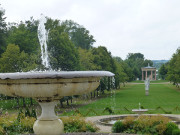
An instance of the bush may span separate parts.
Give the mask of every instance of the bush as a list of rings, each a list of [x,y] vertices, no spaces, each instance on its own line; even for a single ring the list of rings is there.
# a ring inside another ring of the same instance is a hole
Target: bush
[[[161,115],[155,116],[153,116],[141,115],[137,118],[131,116],[127,116],[129,117],[124,118],[122,122],[120,121],[118,121],[113,125],[112,130],[113,133],[118,133],[122,132],[127,133],[140,134],[157,135],[179,135],[180,132],[177,125],[174,123],[170,122],[170,119],[167,117]]]
[[[180,129],[176,129],[172,131],[172,135],[180,135]]]
[[[178,128],[178,126],[174,123],[170,122],[168,123],[167,124],[167,128],[164,133],[164,135],[172,135],[173,130],[177,130]]]
[[[115,133],[120,133],[124,131],[125,130],[123,124],[120,120],[119,120],[115,122],[112,127],[112,132]]]
[[[129,128],[133,128],[134,123],[136,118],[132,116],[128,116],[124,118],[122,122],[124,126],[126,129]]]
[[[65,133],[70,132],[96,132],[98,129],[98,127],[94,126],[96,125],[90,122],[86,122],[84,118],[79,116],[72,116],[70,117],[62,117],[61,120],[63,121],[64,125],[64,131]]]
[[[167,123],[171,120],[170,119],[166,117],[161,115],[153,116],[141,115],[136,121],[134,125],[134,129],[137,131],[141,131],[143,133],[158,134],[163,134],[163,133],[166,129],[167,125],[166,127]]]

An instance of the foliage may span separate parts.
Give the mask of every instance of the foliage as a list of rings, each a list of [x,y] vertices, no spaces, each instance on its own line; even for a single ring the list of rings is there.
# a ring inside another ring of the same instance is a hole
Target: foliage
[[[33,57],[34,56],[30,56],[26,53],[24,51],[20,52],[20,49],[18,45],[11,44],[10,43],[7,47],[6,51],[3,53],[1,58],[0,59],[0,71],[3,72],[15,72],[28,71],[34,69],[36,66],[35,61]]]
[[[62,122],[63,120],[64,126],[64,131],[65,133],[70,132],[96,132],[98,129],[94,124],[90,122],[86,122],[84,118],[79,116],[72,116],[70,117],[61,117]]]
[[[32,117],[25,117],[21,112],[21,116],[18,118],[20,118],[19,121],[16,115],[2,115],[0,118],[0,133],[2,134],[6,133],[7,134],[13,134],[28,133],[33,133],[33,128],[32,128],[34,123],[36,119]]]
[[[126,133],[150,134],[155,134],[160,135],[164,134],[165,135],[172,135],[173,130],[178,129],[178,126],[174,123],[170,122],[170,121],[167,117],[160,115],[155,115],[151,116],[145,115],[141,115],[137,118],[131,116],[127,116],[129,117],[124,118],[122,122],[120,121],[118,121],[113,125],[112,130],[115,133],[125,132]]]
[[[160,77],[164,80],[166,79],[166,76],[168,71],[167,62],[166,64],[162,64],[162,65],[159,70]]]
[[[124,69],[124,62],[120,59],[122,58],[116,57],[115,56],[114,61],[116,66],[115,79],[115,85],[116,89],[120,88],[120,83],[124,83],[123,84],[129,80],[129,78],[126,72],[128,70]]]
[[[93,62],[93,55],[90,50],[82,49],[83,48],[78,48],[79,57],[81,70],[93,70],[98,68],[97,65],[96,66]]]
[[[172,131],[172,135],[180,135],[180,129],[175,129]]]
[[[63,22],[62,21],[62,25],[65,25],[65,32],[67,32],[70,37],[71,40],[76,47],[88,50],[88,49],[92,48],[92,46],[95,41],[92,35],[90,35],[89,31],[87,29],[80,25],[76,23],[71,20],[67,20]]]
[[[10,44],[15,44],[19,46],[21,52],[24,51],[25,53],[32,54],[37,54],[40,47],[37,34],[38,21],[34,20],[31,16],[30,20],[26,21],[27,22],[22,22],[22,20],[19,24],[13,23],[12,22],[9,26],[8,33],[7,43]]]
[[[96,66],[95,65],[96,69],[93,70],[104,70],[114,72],[116,69],[116,67],[113,59],[110,52],[107,51],[106,47],[100,46],[97,48],[93,48],[91,51],[93,55],[93,62]]]
[[[127,59],[125,61],[131,69],[132,70],[132,74],[133,74],[132,78],[130,78],[131,82],[132,80],[136,80],[137,78],[141,79],[142,75],[141,77],[141,68],[149,65],[147,64],[149,63],[151,67],[153,65],[153,62],[150,60],[144,59],[144,55],[140,53],[130,53],[127,55]]]
[[[115,122],[112,127],[112,133],[120,133],[124,131],[124,126],[122,122],[122,121],[119,120]]]
[[[169,60],[168,75],[167,79],[172,82],[178,87],[179,87],[180,79],[180,67],[179,69],[180,65],[180,48],[178,48],[176,52],[177,53],[174,53],[170,61]]]
[[[168,124],[167,122],[167,127],[164,133],[164,135],[172,135],[173,131],[173,130],[177,130],[178,128],[178,127],[175,123],[169,122]]]
[[[69,37],[66,32],[64,32],[63,26],[61,26],[57,23],[55,26],[54,24],[56,20],[54,21],[50,19],[49,18],[49,22],[48,20],[46,24],[47,25],[52,28],[49,31],[48,48],[48,49],[50,53],[50,62],[52,69],[57,70],[61,69],[62,70],[68,71],[69,70],[79,70],[79,59],[78,52],[74,45],[71,41]],[[53,26],[55,27],[52,27]]]
[[[2,9],[1,6],[0,4],[0,56],[6,48],[6,44],[7,30],[7,26],[6,28],[7,25],[5,21],[6,17],[4,17],[5,13],[5,10]]]
[[[133,128],[133,125],[135,121],[136,117],[130,116],[128,116],[124,118],[122,122],[125,129],[132,128]]]

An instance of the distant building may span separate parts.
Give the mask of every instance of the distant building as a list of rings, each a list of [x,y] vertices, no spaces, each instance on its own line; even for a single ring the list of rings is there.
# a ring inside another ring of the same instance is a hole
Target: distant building
[[[155,67],[151,67],[148,63],[148,66],[147,67],[143,67],[141,68],[142,72],[142,80],[146,80],[149,76],[150,80],[156,80],[156,68]]]

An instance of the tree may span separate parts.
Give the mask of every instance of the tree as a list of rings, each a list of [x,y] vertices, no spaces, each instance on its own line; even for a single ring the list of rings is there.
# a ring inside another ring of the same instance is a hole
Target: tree
[[[20,49],[18,45],[11,44],[10,43],[7,47],[6,51],[3,53],[1,58],[0,59],[0,72],[16,72],[27,71],[35,69],[37,65],[36,66],[35,61],[33,61],[32,56],[30,56],[26,53],[22,51],[21,53],[20,50]]]
[[[130,53],[127,55],[127,59],[137,60],[138,59],[144,59],[144,55],[140,53]]]
[[[92,48],[92,46],[95,41],[92,35],[91,36],[88,30],[87,30],[82,26],[76,23],[71,20],[67,20],[63,22],[62,21],[62,26],[63,24],[65,26],[65,30],[68,34],[69,35],[71,40],[76,47],[81,47],[83,49],[88,49]]]
[[[129,53],[126,60],[125,61],[131,69],[132,71],[132,78],[129,79],[132,80],[136,80],[138,77],[140,80],[141,76],[141,68],[147,66],[149,62],[150,66],[154,65],[152,64],[154,63],[150,60],[144,59],[144,55],[140,53]]]
[[[46,28],[49,28],[48,48],[50,59],[51,68],[55,70],[59,70],[59,69],[67,71],[70,70],[78,70],[80,69],[79,58],[78,52],[74,45],[69,38],[68,34],[65,32],[64,31],[64,26],[62,26],[60,25],[58,20],[54,20],[54,22],[52,19],[48,19],[47,23],[46,24]]]
[[[114,60],[116,65],[115,80],[115,85],[116,89],[119,88],[120,88],[120,83],[123,83],[125,87],[125,82],[129,80],[129,78],[127,74],[125,72],[122,65],[123,61],[120,57],[115,57]]]
[[[165,80],[168,70],[166,65],[168,64],[162,64],[162,65],[159,70],[159,74],[162,79]]]
[[[24,23],[25,22],[20,22],[20,24],[17,24],[13,23],[9,25],[8,34],[7,42],[10,44],[15,44],[19,46],[21,52],[24,51],[25,53],[32,54],[37,54],[39,52],[40,46],[38,39],[37,33],[38,21],[34,20],[31,16],[30,20],[29,20]]]
[[[6,28],[7,25],[5,21],[6,17],[4,17],[5,13],[5,9],[4,11],[0,6],[0,55],[5,51],[6,47],[6,42],[7,30],[7,26]]]
[[[98,48],[94,48],[91,50],[93,57],[93,63],[95,64],[95,68],[97,68],[93,70],[104,70],[114,72],[116,71],[116,67],[113,59],[110,52],[107,51],[106,47],[100,46]]]
[[[90,50],[82,49],[83,48],[78,48],[79,55],[80,63],[81,70],[92,70],[97,69],[97,67],[93,62],[93,56]]]
[[[167,79],[172,82],[173,82],[173,84],[177,86],[178,87],[179,87],[180,79],[180,67],[179,69],[180,65],[180,48],[178,48],[176,52],[177,53],[174,53],[170,61],[169,62],[168,71],[168,75]]]

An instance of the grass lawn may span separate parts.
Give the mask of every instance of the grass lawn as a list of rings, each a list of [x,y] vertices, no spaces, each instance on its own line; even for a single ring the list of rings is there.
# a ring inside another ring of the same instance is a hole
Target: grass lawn
[[[180,114],[180,90],[176,89],[172,84],[152,84],[150,85],[149,96],[145,96],[145,88],[144,84],[139,84],[133,85],[131,84],[119,90],[112,91],[109,95],[108,97],[100,99],[89,104],[81,107],[78,110],[80,113],[86,116],[103,115],[108,115],[109,113],[108,111],[104,112],[102,111],[107,107],[111,108],[115,115],[116,114],[127,114],[132,113],[131,111],[132,109],[136,109],[139,107],[139,103],[142,103],[141,104],[144,108],[149,109],[149,113],[167,113]],[[75,113],[74,111],[70,111],[72,112],[65,113],[62,115],[71,115]],[[160,109],[156,108],[160,107]]]

